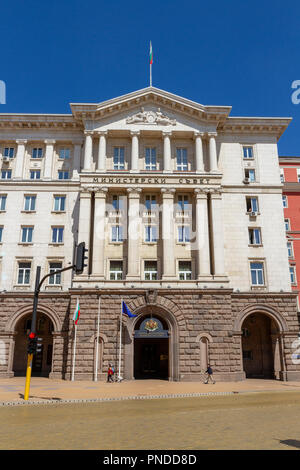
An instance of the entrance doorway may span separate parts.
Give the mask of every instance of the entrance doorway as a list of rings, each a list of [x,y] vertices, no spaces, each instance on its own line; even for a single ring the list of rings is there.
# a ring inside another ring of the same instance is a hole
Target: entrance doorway
[[[247,378],[278,379],[281,368],[281,359],[279,339],[279,331],[277,326],[271,318],[264,314],[259,313],[251,315],[244,320],[242,327],[242,338],[243,366]]]
[[[169,380],[169,332],[164,321],[157,318],[149,317],[144,317],[136,325],[134,337],[134,379],[156,379]]]
[[[53,338],[52,334],[53,330],[53,324],[49,317],[43,314],[37,314],[37,337],[42,340],[40,342],[41,344],[40,351],[34,355],[32,367],[32,376],[48,377],[51,371],[52,365],[53,343]],[[13,366],[14,376],[26,376],[27,360],[27,351],[28,337],[31,327],[31,314],[21,319],[16,326],[16,333]]]

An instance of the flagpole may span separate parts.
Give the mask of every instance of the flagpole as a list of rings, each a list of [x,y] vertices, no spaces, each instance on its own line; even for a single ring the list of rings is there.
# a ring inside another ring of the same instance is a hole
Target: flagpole
[[[96,357],[95,372],[94,381],[97,381],[98,379],[98,363],[99,345],[99,339],[100,321],[100,297],[99,295],[98,304],[98,313],[97,324],[97,328],[96,347]]]
[[[76,344],[77,330],[77,326],[74,321],[75,334],[74,339],[73,357],[72,376],[71,380],[74,381],[75,364],[76,348]]]
[[[122,379],[121,374],[121,356],[122,338],[122,308],[123,300],[121,297],[120,319],[120,335],[119,352],[119,357],[118,374],[118,380],[120,380]]]
[[[152,87],[152,65],[150,62],[150,87]]]

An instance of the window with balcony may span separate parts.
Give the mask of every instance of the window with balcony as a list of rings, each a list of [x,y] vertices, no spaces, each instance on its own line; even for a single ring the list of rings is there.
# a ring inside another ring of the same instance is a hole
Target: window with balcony
[[[145,152],[145,169],[148,170],[156,170],[157,166],[156,155],[156,148],[150,147],[146,147]]]
[[[177,162],[176,167],[177,171],[187,171],[188,169],[187,148],[177,148],[176,151]]]

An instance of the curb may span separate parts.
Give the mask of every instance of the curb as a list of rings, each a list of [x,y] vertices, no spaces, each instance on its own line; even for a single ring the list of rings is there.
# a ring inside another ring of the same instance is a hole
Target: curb
[[[65,404],[88,403],[96,403],[116,401],[137,400],[162,399],[182,398],[201,397],[223,396],[230,395],[234,395],[240,392],[209,392],[207,393],[201,393],[179,394],[152,395],[133,396],[113,397],[108,398],[86,399],[68,399],[54,400],[32,401],[25,402],[23,401],[0,402],[0,407],[11,406],[25,406],[32,405]]]

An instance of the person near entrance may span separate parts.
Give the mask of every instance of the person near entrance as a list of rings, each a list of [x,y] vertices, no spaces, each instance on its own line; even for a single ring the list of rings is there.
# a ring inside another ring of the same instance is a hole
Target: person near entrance
[[[215,381],[213,379],[213,373],[212,369],[208,363],[208,366],[206,372],[207,376],[205,382],[203,383],[208,384],[208,383],[210,379],[212,383],[215,384]]]
[[[109,365],[107,375],[107,382],[113,382],[114,380],[113,375],[114,377],[114,369],[112,365],[110,363]]]

